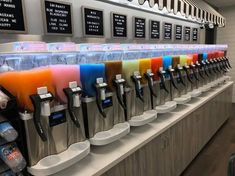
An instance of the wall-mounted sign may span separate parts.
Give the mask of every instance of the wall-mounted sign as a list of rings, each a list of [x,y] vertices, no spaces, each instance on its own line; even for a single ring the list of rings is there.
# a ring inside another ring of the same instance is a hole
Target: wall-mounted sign
[[[103,10],[95,9],[86,7],[82,7],[83,18],[83,22],[84,34],[85,36],[98,37],[103,37],[104,35],[104,23],[103,14]]]
[[[127,16],[125,15],[120,14],[116,13],[111,13],[112,27],[112,37],[117,38],[115,37],[119,37],[126,38],[127,36]]]
[[[167,40],[171,40],[172,38],[172,24],[170,23],[164,23],[163,27],[164,35],[164,39]]]
[[[57,2],[53,0],[44,0],[43,3],[44,24],[45,33],[49,35],[51,34],[60,35],[71,35],[73,34],[72,19],[72,10],[71,6],[73,6],[69,3],[59,2]]]
[[[150,38],[153,39],[160,39],[160,22],[158,21],[150,20]]]
[[[0,31],[3,32],[25,33],[27,32],[26,19],[25,20],[24,9],[24,0],[0,0]]]
[[[191,28],[189,27],[185,27],[184,32],[184,37],[185,41],[190,41],[190,37],[191,33],[190,35],[191,31]]]
[[[193,41],[197,41],[198,39],[198,28],[193,28],[192,32],[193,40]]]
[[[182,35],[183,29],[182,25],[175,25],[175,40],[182,40]]]
[[[144,39],[146,34],[146,28],[145,30],[146,26],[146,19],[142,18],[134,17],[134,38],[140,39]]]

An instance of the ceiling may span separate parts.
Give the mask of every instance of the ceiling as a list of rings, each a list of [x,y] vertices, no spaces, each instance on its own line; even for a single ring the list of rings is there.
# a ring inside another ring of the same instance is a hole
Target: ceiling
[[[209,3],[211,5],[217,8],[226,7],[235,5],[235,0],[203,0]]]

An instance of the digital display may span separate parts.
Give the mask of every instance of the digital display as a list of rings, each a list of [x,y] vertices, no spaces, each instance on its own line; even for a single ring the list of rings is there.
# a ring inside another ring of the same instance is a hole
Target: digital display
[[[24,20],[24,7],[23,0],[0,0],[0,31],[9,31],[22,33],[26,31],[26,25],[25,27],[26,22]]]
[[[61,111],[51,113],[51,115],[49,117],[49,121],[50,127],[52,127],[66,122],[66,114],[65,110]]]
[[[102,100],[102,106],[103,108],[107,108],[113,105],[112,97],[108,97],[104,100]]]
[[[127,37],[127,16],[125,15],[114,13],[111,14],[112,22],[112,33],[113,37],[123,37],[123,38]]]
[[[96,9],[83,7],[83,17],[84,31],[84,35],[87,36],[104,36],[104,26],[103,12],[102,10],[98,10]]]
[[[44,11],[46,24],[45,29],[47,34],[59,34],[72,35],[73,31],[72,24],[72,18],[71,16],[72,12],[71,8],[71,4],[67,3],[56,2],[47,0],[46,0],[44,2]]]

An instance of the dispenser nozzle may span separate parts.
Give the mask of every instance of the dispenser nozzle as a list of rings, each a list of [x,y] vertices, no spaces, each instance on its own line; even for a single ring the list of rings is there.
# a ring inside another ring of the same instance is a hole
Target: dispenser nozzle
[[[169,93],[168,89],[166,88],[165,81],[165,76],[163,76],[167,73],[162,69],[164,68],[161,67],[158,73],[159,76],[161,81],[161,84],[164,90],[168,93]]]
[[[142,78],[140,75],[140,74],[137,70],[132,77],[131,75],[132,80],[135,84],[135,88],[137,97],[143,102],[144,102],[143,96],[141,92],[142,90],[141,86],[140,81]]]
[[[102,101],[106,99],[106,95],[105,92],[108,85],[106,84],[108,83],[104,83],[103,78],[98,78],[96,79],[96,83],[95,85],[97,93],[96,98],[97,105],[100,112],[105,119],[106,117],[106,115],[102,106]]]
[[[124,79],[123,80],[120,74],[118,75],[116,75],[116,80],[115,78],[113,82],[114,84],[115,88],[116,87],[117,96],[119,104],[121,105],[124,110],[125,110],[127,109],[123,99],[124,93],[124,89],[126,82]]]
[[[158,96],[154,93],[153,88],[153,77],[154,75],[150,69],[146,71],[148,72],[145,73],[145,77],[148,81],[148,85],[150,90],[151,95],[155,97],[156,97]]]
[[[175,83],[173,73],[173,72],[176,70],[172,69],[171,65],[167,70],[168,74],[169,72],[171,82],[174,88],[177,89],[178,89],[178,88]]]

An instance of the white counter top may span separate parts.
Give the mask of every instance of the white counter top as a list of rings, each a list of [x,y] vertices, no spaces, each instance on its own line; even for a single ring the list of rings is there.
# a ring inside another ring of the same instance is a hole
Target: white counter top
[[[213,98],[219,94],[225,89],[232,86],[233,82],[229,81],[224,85],[211,90],[210,92],[202,94],[199,98],[194,98],[186,105],[180,105],[173,111],[175,112],[159,115],[157,119],[151,123],[140,127],[132,127],[130,134],[119,140],[106,146],[96,147],[91,147],[91,153],[85,158],[79,162],[68,168],[56,174],[58,176],[87,176],[100,175],[104,173],[143,146],[181,120],[196,109],[197,109]]]

